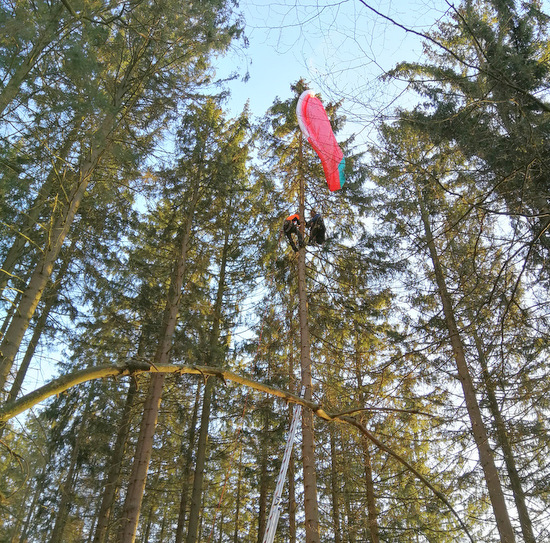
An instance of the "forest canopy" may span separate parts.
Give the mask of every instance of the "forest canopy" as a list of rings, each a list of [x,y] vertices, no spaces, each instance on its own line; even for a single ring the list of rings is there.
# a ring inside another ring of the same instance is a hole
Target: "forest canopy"
[[[378,83],[397,81],[406,86],[407,101],[376,117],[377,138],[368,147],[346,131],[345,98],[332,102],[318,92],[345,160],[338,159],[346,184],[329,191],[320,157],[302,134],[296,112],[299,97],[315,86],[306,78],[288,82],[288,92],[257,117],[246,107],[235,116],[226,105],[231,82],[217,79],[215,61],[246,40],[247,24],[233,0],[173,0],[0,2],[0,507],[0,540],[15,542],[263,542],[281,466],[286,469],[274,541],[354,543],[538,542],[550,539],[549,318],[550,43],[547,8],[537,1],[481,0],[457,4],[422,38],[424,51],[419,62],[399,61]],[[298,214],[300,243],[294,252],[282,232],[284,218]],[[323,218],[327,236],[317,244],[309,229],[316,214]],[[293,416],[299,417],[298,433],[288,458],[283,457]],[[373,6],[360,0],[357,5],[382,17]]]

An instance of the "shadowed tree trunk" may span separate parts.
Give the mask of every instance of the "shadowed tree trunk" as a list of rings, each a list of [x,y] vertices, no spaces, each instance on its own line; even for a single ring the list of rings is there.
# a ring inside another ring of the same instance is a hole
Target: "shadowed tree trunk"
[[[195,398],[194,406],[190,424],[184,468],[182,474],[182,486],[175,539],[175,543],[182,543],[184,530],[188,496],[188,488],[190,483],[190,479],[193,455],[192,454],[194,447],[199,405],[200,403],[200,395],[201,387],[198,383]]]
[[[320,537],[317,492],[317,482],[315,462],[315,449],[313,415],[312,411],[305,408],[302,412],[302,453],[306,539],[306,543],[320,543]],[[312,400],[312,383],[310,339],[308,320],[308,309],[306,279],[306,252],[304,248],[300,248],[298,262],[298,282],[301,367],[301,382],[306,400]],[[299,210],[301,222],[300,227],[303,238],[305,234],[305,196],[304,175],[300,171],[300,205]],[[300,133],[299,163],[301,167],[303,162],[302,151],[302,137]]]
[[[137,383],[135,378],[131,378],[126,399],[120,421],[119,429],[111,457],[103,493],[93,540],[94,543],[104,543],[106,540],[112,509],[114,503],[126,445],[131,423],[131,410],[133,406],[137,390]],[[143,341],[139,343],[142,345]],[[138,354],[140,350],[138,347]]]
[[[204,472],[206,460],[207,439],[211,410],[212,395],[215,384],[214,380],[209,378],[206,383],[204,393],[196,461],[188,529],[186,543],[196,543],[199,531],[200,510],[202,505]],[[222,250],[218,285],[213,314],[213,320],[209,343],[209,349],[207,355],[211,360],[212,365],[217,366],[221,363],[218,345],[221,326],[223,297],[226,279],[226,268],[229,249],[229,223],[225,232],[224,245]]]
[[[148,393],[145,403],[128,489],[121,516],[121,525],[119,536],[119,543],[133,543],[135,538],[152,449],[165,375],[160,373],[154,373],[151,377]],[[192,200],[189,206],[188,215],[180,234],[178,250],[175,264],[163,317],[162,330],[154,359],[154,364],[164,364],[169,362],[173,336],[177,322],[187,261],[187,253],[191,236],[192,222],[199,196],[199,184],[194,184]]]
[[[477,448],[497,526],[500,535],[501,543],[515,543],[515,536],[509,516],[503,491],[479,405],[476,396],[474,386],[467,363],[463,343],[456,321],[451,298],[448,292],[443,271],[431,229],[430,221],[426,203],[419,187],[417,186],[417,198],[429,253],[433,265],[436,283],[442,304],[445,321],[458,373],[458,377],[462,387],[466,406],[470,419],[472,432]]]

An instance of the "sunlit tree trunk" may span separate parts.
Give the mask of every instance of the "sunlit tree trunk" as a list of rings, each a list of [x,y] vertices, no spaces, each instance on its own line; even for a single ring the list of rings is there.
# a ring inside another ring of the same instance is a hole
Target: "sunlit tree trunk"
[[[331,513],[332,513],[334,536],[334,543],[341,543],[342,539],[341,537],[340,516],[340,494],[338,480],[339,480],[337,466],[337,451],[334,425],[330,425],[329,430],[331,458],[331,478],[330,483],[331,487],[332,507]]]
[[[238,467],[237,482],[235,502],[234,532],[233,537],[233,543],[239,543],[240,518],[241,504],[241,491],[243,471],[242,466],[243,447],[241,446],[240,450]]]
[[[518,513],[522,533],[525,543],[536,543],[531,520],[526,502],[522,482],[516,464],[515,456],[508,435],[505,422],[501,412],[495,391],[495,387],[489,371],[485,354],[481,341],[475,329],[473,335],[482,371],[482,375],[488,400],[489,409],[493,417],[498,441],[502,451],[514,499]]]
[[[370,543],[379,543],[379,537],[378,514],[377,510],[373,476],[370,452],[371,443],[366,436],[361,435],[361,444],[363,455],[363,461],[365,477],[365,483],[367,502],[367,512],[368,528]],[[361,364],[359,337],[356,331],[355,350],[355,369],[357,384],[359,406],[365,405],[365,399],[363,391],[363,378]]]
[[[94,393],[94,385],[92,384],[88,392],[86,400],[83,406],[83,416],[79,423],[75,423],[72,428],[72,432],[76,432],[75,440],[72,449],[66,476],[64,481],[60,488],[60,499],[56,513],[55,522],[49,539],[49,543],[63,543],[64,539],[63,535],[69,513],[69,509],[74,497],[74,486],[80,463],[79,457],[82,445],[87,436],[86,431],[86,422],[90,413],[90,403]]]
[[[289,543],[296,543],[296,536],[297,532],[296,523],[296,510],[297,506],[296,501],[295,476],[296,470],[295,464],[294,447],[290,453],[288,472],[289,496],[288,503],[289,525]],[[288,312],[287,321],[289,324],[290,347],[288,355],[289,365],[289,378],[290,390],[296,393],[295,386],[294,363],[294,322],[292,318],[292,309],[294,305],[294,296],[292,292]],[[294,408],[289,404],[288,412],[289,424],[292,423]]]

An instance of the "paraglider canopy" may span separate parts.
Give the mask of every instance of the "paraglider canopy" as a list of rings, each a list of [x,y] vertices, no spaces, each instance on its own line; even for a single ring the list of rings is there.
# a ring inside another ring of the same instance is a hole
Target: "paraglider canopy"
[[[297,114],[298,122],[304,136],[314,149],[321,160],[328,186],[330,191],[341,189],[345,182],[344,172],[345,160],[341,149],[338,144],[322,102],[317,98],[312,90],[306,90],[300,95],[297,106]]]

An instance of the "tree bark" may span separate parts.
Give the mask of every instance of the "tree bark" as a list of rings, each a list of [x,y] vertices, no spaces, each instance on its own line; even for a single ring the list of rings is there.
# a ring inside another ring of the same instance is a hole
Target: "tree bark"
[[[152,448],[164,382],[164,374],[156,373],[152,375],[144,408],[129,485],[122,512],[121,525],[119,536],[119,543],[133,543],[135,539],[149,464],[152,452]],[[154,365],[168,363],[173,337],[177,322],[187,261],[187,253],[191,235],[192,221],[199,196],[198,184],[193,187],[193,195],[190,205],[186,222],[179,238],[179,244],[174,268],[165,307],[159,341],[154,359]]]
[[[95,530],[93,541],[95,543],[105,543],[110,519],[113,505],[115,500],[125,449],[131,423],[131,412],[137,391],[137,385],[136,378],[132,378],[129,385],[125,404],[120,419],[120,423],[115,443],[110,460],[101,503],[97,517],[97,524]]]
[[[334,425],[330,424],[329,427],[330,447],[331,457],[331,481],[332,515],[333,522],[334,538],[334,543],[342,543],[340,521],[340,494],[338,482],[338,473],[336,463],[336,458],[337,454],[336,447],[335,432]]]
[[[302,451],[305,523],[306,533],[306,543],[320,543],[320,533],[317,494],[317,482],[315,462],[315,445],[314,436],[313,413],[307,409],[302,411]],[[298,281],[301,367],[301,382],[304,393],[304,397],[307,401],[312,399],[312,381],[309,326],[308,325],[308,305],[307,301],[305,249],[300,247],[298,262]],[[300,227],[303,238],[305,235],[305,195],[304,176],[300,171],[300,216],[301,222]],[[300,134],[299,164],[302,164],[302,138]]]
[[[199,531],[199,520],[202,503],[204,472],[206,460],[206,449],[211,408],[212,394],[215,383],[213,379],[208,379],[205,386],[198,443],[197,448],[196,463],[189,517],[189,522],[186,543],[196,543]],[[225,288],[227,259],[229,251],[229,222],[224,239],[224,245],[222,250],[218,285],[213,314],[213,320],[209,343],[209,349],[207,354],[215,365],[220,365],[221,359],[218,346],[221,324],[223,296]]]
[[[175,539],[175,543],[182,543],[183,539],[183,534],[185,523],[185,518],[187,506],[188,490],[190,479],[192,463],[192,452],[194,447],[199,405],[200,401],[200,392],[201,388],[199,384],[197,386],[193,411],[189,429],[187,448],[184,467],[182,474],[182,484],[178,517]]]
[[[495,387],[489,371],[485,354],[481,341],[475,329],[473,335],[482,371],[483,380],[487,394],[489,408],[494,420],[497,438],[502,451],[512,491],[518,514],[520,525],[525,543],[536,543],[531,520],[526,502],[522,484],[516,464],[515,457],[506,429],[506,425],[499,406],[495,391]]]
[[[433,266],[438,290],[442,304],[445,320],[458,373],[458,377],[461,383],[467,409],[471,424],[472,432],[477,448],[497,526],[500,535],[501,543],[515,543],[515,536],[508,513],[505,499],[500,480],[477,399],[473,382],[467,363],[463,344],[454,314],[451,298],[448,292],[443,271],[431,229],[429,217],[423,195],[417,186],[418,203],[425,232],[426,240]]]

